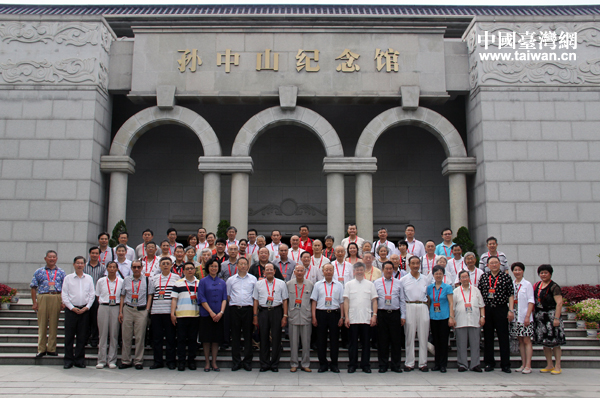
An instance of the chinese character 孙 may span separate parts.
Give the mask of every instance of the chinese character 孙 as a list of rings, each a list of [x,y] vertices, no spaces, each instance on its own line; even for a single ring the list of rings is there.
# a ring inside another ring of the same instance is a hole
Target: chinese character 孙
[[[264,55],[264,65],[262,61],[263,54],[259,53],[257,54],[256,65],[256,70],[258,71],[265,70],[269,70],[278,71],[279,61],[279,53],[273,53],[273,66],[271,66],[271,50],[266,48]]]
[[[334,59],[338,60],[342,60],[346,62],[344,62],[339,64],[335,69],[339,72],[356,72],[360,71],[360,66],[354,63],[356,59],[360,58],[360,55],[352,52],[348,49],[345,49],[342,54]]]
[[[183,73],[188,65],[191,72],[195,72],[198,66],[202,66],[202,61],[200,57],[197,53],[197,49],[193,49],[191,50],[188,49],[184,50],[177,50],[182,53],[181,58],[177,61],[179,65],[179,71]]]
[[[225,73],[229,73],[231,69],[231,65],[232,63],[235,67],[239,65],[239,59],[240,57],[238,53],[231,53],[231,49],[226,49],[226,50],[225,54],[221,53],[217,53],[217,66],[221,66],[221,64],[225,64]]]
[[[375,61],[376,59],[376,67],[379,72],[385,65],[386,69],[386,72],[398,72],[399,68],[398,64],[398,60],[399,52],[389,48],[386,52],[376,48]]]
[[[306,70],[306,72],[317,72],[321,69],[319,65],[311,66],[311,60],[313,60],[316,64],[319,60],[319,50],[305,50],[299,49],[296,57],[297,61],[296,66],[297,71],[300,72],[304,67]],[[312,56],[311,56],[306,53],[312,53]]]

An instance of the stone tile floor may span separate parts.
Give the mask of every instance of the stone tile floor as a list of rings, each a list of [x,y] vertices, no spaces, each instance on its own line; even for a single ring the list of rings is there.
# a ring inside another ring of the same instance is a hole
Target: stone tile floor
[[[234,373],[229,369],[207,373],[201,370],[180,372],[164,369],[139,371],[134,369],[118,370],[98,370],[92,367],[66,370],[58,366],[20,366],[2,365],[0,369],[0,391],[3,397],[67,398],[124,397],[128,398],[171,397],[257,397],[261,398],[282,397],[503,397],[600,397],[600,369],[569,369],[557,376],[541,374],[537,371],[529,375],[516,374],[507,375],[499,371],[478,374],[470,372],[458,374],[454,369],[445,374],[413,372],[409,373],[364,374],[360,372],[350,375],[343,370],[341,374],[325,373],[292,373],[283,369],[278,373],[266,373],[239,371]]]

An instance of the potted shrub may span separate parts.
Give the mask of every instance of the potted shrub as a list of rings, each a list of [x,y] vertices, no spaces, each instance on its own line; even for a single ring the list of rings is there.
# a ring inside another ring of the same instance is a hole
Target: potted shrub
[[[594,339],[598,337],[598,323],[596,322],[585,322],[586,334],[587,338],[594,338]]]
[[[13,297],[17,294],[17,290],[10,287],[4,284],[0,284],[0,301],[1,309],[6,310],[10,309],[10,304],[13,299]]]
[[[571,321],[576,319],[577,312],[576,308],[573,307],[575,306],[571,306],[567,307],[562,307],[566,309],[567,317],[568,320],[572,320]]]

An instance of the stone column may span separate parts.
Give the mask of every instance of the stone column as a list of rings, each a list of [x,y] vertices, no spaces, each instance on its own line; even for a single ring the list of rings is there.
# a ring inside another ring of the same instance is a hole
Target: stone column
[[[460,227],[464,226],[469,228],[468,217],[468,206],[467,193],[466,174],[475,174],[476,168],[476,159],[468,157],[460,158],[447,158],[442,164],[442,171],[443,175],[447,175],[449,179],[450,224],[451,228],[455,236]]]
[[[135,162],[128,156],[115,156],[108,155],[101,157],[101,161],[100,168],[102,172],[111,173],[109,192],[108,215],[107,227],[106,229],[110,231],[120,220],[126,221],[127,198],[128,180],[128,174],[133,174],[135,171]]]
[[[355,191],[356,221],[358,233],[359,236],[368,241],[372,241],[373,231],[373,206],[372,183],[372,174],[370,173],[360,172],[356,174]]]
[[[204,173],[203,225],[208,231],[216,232],[218,224],[221,218],[220,213],[220,204],[221,200],[220,195],[220,176],[223,174],[232,174],[231,203],[230,224],[234,226],[243,234],[247,231],[248,225],[249,176],[253,170],[253,165],[251,157],[203,156],[199,158],[199,170]]]
[[[335,239],[335,243],[336,245],[340,243],[344,236],[345,213],[344,184],[344,175],[341,173],[327,173],[327,234],[332,235]]]

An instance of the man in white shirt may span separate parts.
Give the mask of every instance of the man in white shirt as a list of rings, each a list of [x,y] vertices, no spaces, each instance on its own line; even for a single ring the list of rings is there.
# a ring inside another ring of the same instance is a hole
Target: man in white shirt
[[[409,260],[410,273],[401,279],[401,283],[404,290],[406,309],[406,314],[402,314],[402,319],[405,319],[406,352],[405,371],[413,371],[415,364],[415,333],[418,333],[419,343],[419,360],[418,365],[420,370],[424,372],[428,372],[427,361],[427,345],[429,333],[429,305],[426,290],[428,285],[426,276],[420,273],[421,265],[420,259],[413,255]]]
[[[421,259],[425,254],[425,249],[423,243],[418,240],[414,239],[415,233],[415,228],[413,224],[408,224],[405,230],[405,234],[406,238],[405,239],[408,245],[408,253],[417,256]]]
[[[85,266],[85,258],[81,256],[77,256],[74,260],[74,273],[67,275],[63,281],[61,294],[63,303],[65,307],[65,343],[64,368],[67,369],[75,366],[81,368],[85,368],[85,348],[89,323],[89,311],[94,303],[95,299],[95,293],[92,276],[84,274],[83,270]],[[76,335],[76,347],[74,353],[73,346]]]
[[[142,266],[142,273],[147,279],[161,272],[160,267],[160,259],[156,255],[157,248],[155,242],[151,241],[146,244],[146,256],[141,258]]]
[[[229,245],[233,244],[237,247],[239,245],[239,241],[236,239],[237,233],[237,228],[233,226],[229,226],[226,231],[227,239],[225,250],[228,255],[228,251]]]
[[[137,259],[141,259],[146,256],[147,256],[146,249],[146,245],[153,240],[153,231],[149,229],[147,229],[143,231],[142,236],[143,242],[135,248],[135,255]]]
[[[271,261],[278,258],[279,256],[279,246],[281,242],[281,238],[282,236],[280,231],[278,230],[273,230],[271,234],[271,237],[272,241],[267,247],[272,254]]]
[[[196,252],[199,253],[204,249],[209,247],[209,245],[207,241],[206,240],[207,232],[205,228],[203,227],[199,227],[197,233],[198,243],[196,246]]]
[[[446,271],[453,275],[455,279],[461,270],[466,268],[462,255],[463,251],[461,246],[458,244],[454,244],[452,247],[453,258],[448,259],[448,262],[446,267]]]
[[[372,247],[372,253],[374,253],[376,259],[379,259],[379,249],[378,251],[379,246],[384,245],[388,247],[388,255],[395,253],[396,248],[393,242],[387,241],[388,233],[386,228],[380,228],[378,231],[378,235],[379,239],[374,241]]]
[[[127,245],[129,236],[128,232],[124,231],[122,231],[121,233],[120,231],[118,238],[119,244],[125,245],[126,249],[127,249],[126,258],[127,260],[132,261],[136,258],[135,250],[131,247]]]
[[[107,232],[103,232],[98,235],[98,241],[100,250],[100,254],[99,261],[102,266],[106,267],[106,264],[110,261],[116,261],[116,257],[115,250],[109,246],[109,236]]]
[[[346,253],[344,247],[340,245],[335,248],[335,253],[336,259],[330,263],[334,266],[334,279],[338,281],[343,285],[353,279],[353,275],[352,264],[344,260]]]
[[[400,256],[399,254],[394,254],[390,256],[390,261],[392,262],[393,266],[393,277],[396,279],[400,279],[404,276],[408,274],[408,272],[404,270],[402,270],[400,265],[401,261]]]
[[[170,255],[174,256],[175,248],[178,246],[184,246],[180,243],[176,242],[176,241],[178,234],[176,229],[174,228],[169,228],[167,231],[167,239],[169,243],[169,255]]]
[[[473,286],[478,287],[479,282],[480,278],[485,272],[476,267],[476,255],[472,252],[466,252],[464,258],[465,267],[464,270],[468,271],[471,283]],[[455,285],[460,283],[460,279],[457,274],[455,281]]]
[[[290,245],[291,247],[289,248],[288,255],[291,259],[293,261],[297,264],[300,263],[300,254],[306,250],[300,248],[299,246],[300,242],[300,237],[296,235],[293,235],[290,239]],[[311,249],[312,247],[312,242],[311,244]]]
[[[323,255],[323,243],[317,238],[313,243],[313,255],[311,258],[311,265],[316,266],[322,271],[322,267],[326,264],[331,262],[327,257]]]
[[[126,277],[132,274],[131,269],[131,262],[126,258],[127,250],[126,246],[120,243],[115,249],[117,257],[115,260],[118,266],[118,270],[117,275],[120,279],[124,279]]]
[[[362,247],[364,243],[364,239],[357,236],[357,228],[356,224],[349,224],[347,231],[349,236],[341,241],[341,245],[342,245],[346,251],[349,243],[356,243],[359,249],[359,254],[358,252],[359,257],[362,257]]]
[[[257,252],[259,248],[257,244],[257,239],[258,233],[256,229],[250,229],[247,231],[247,235],[248,245],[246,250],[246,254],[247,253],[251,256],[256,252]]]
[[[440,257],[435,254],[435,242],[431,240],[428,240],[425,246],[426,254],[420,258],[422,263],[421,270],[422,275],[428,275],[436,264],[436,260]]]
[[[362,350],[360,366],[364,373],[371,373],[370,362],[370,341],[369,337],[370,327],[376,326],[377,320],[377,303],[378,295],[373,283],[364,279],[365,267],[364,263],[358,261],[353,266],[355,279],[351,280],[345,285],[343,297],[344,297],[344,307],[345,325],[349,330],[349,358],[348,373],[354,373],[358,365],[358,340],[360,339],[362,346]]]

